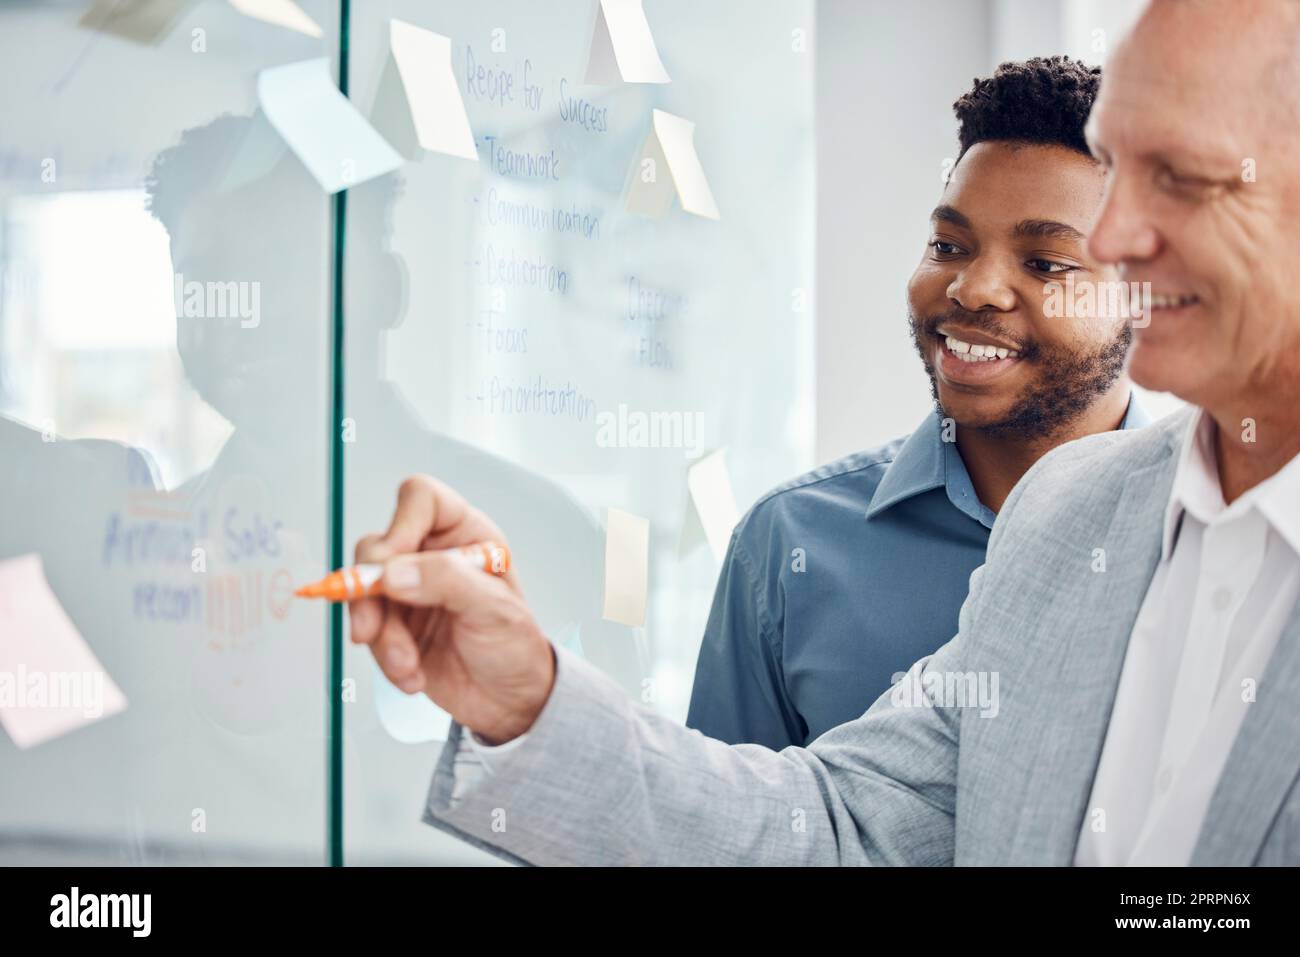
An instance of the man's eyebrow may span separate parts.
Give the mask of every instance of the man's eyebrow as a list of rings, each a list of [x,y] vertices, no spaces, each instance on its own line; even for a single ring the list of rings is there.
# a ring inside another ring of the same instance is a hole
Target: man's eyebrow
[[[931,215],[931,220],[938,222],[947,222],[960,228],[972,229],[972,225],[969,219],[955,208],[946,204],[941,204],[935,208]]]
[[[1058,221],[1038,219],[1029,219],[1018,222],[1013,230],[1013,235],[1017,238],[1037,238],[1070,240],[1083,242],[1088,239],[1084,234],[1074,227]]]

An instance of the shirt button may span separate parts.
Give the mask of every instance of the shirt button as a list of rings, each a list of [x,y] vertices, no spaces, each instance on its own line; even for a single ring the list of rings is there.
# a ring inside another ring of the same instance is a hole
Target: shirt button
[[[1213,605],[1216,610],[1221,612],[1226,609],[1232,600],[1232,593],[1231,589],[1225,586],[1221,586],[1214,591],[1212,598]]]
[[[1159,772],[1156,783],[1158,793],[1163,794],[1168,791],[1172,783],[1174,773],[1172,767],[1167,766]]]

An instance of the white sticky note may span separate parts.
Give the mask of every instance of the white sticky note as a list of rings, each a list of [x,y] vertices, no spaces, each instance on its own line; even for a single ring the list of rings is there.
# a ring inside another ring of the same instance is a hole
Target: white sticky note
[[[322,28],[313,20],[292,0],[229,0],[230,4],[243,15],[292,30],[314,38],[321,38],[323,34]]]
[[[688,487],[693,505],[713,555],[720,562],[725,556],[732,533],[739,519],[739,513],[726,464],[725,449],[707,454],[688,468]]]
[[[671,83],[659,57],[641,0],[600,0],[596,15],[584,83],[589,84],[614,85],[620,82],[637,83]]]
[[[121,37],[145,44],[157,44],[168,34],[185,11],[198,0],[96,0],[78,22],[80,26]]]
[[[603,618],[635,627],[644,626],[648,588],[649,524],[648,519],[611,507],[607,511]]]
[[[402,157],[367,122],[335,85],[330,75],[328,58],[318,58],[262,70],[258,76],[258,97],[262,109],[271,123],[324,189],[330,194],[398,169],[403,163]]]
[[[626,206],[627,211],[657,218],[665,213],[676,195],[684,211],[717,221],[720,216],[693,141],[695,123],[657,109],[652,114],[652,127],[632,173]]]
[[[390,23],[390,52],[371,112],[371,120],[382,135],[408,158],[414,158],[418,150],[437,152],[476,161],[478,157],[472,130],[451,62],[451,39],[394,18]]]
[[[30,554],[0,562],[0,724],[19,748],[28,748],[125,710],[128,701],[92,652],[48,585],[39,554]]]

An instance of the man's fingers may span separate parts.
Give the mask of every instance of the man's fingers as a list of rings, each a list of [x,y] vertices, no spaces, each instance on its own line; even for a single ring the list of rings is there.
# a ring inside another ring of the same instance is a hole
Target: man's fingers
[[[372,644],[379,636],[385,615],[385,608],[382,598],[364,598],[349,603],[350,635],[352,642],[359,644]]]
[[[515,605],[519,600],[506,583],[452,554],[436,552],[422,552],[411,555],[399,555],[386,562],[383,579],[385,594],[392,600],[413,606],[441,608],[455,614],[479,611],[501,604]]]
[[[355,551],[356,563],[386,563],[396,556],[433,548],[449,548],[486,541],[506,542],[502,532],[490,519],[470,506],[466,500],[447,485],[427,475],[413,475],[400,485],[397,505],[388,530],[382,535],[367,535],[358,541]],[[388,619],[393,617],[382,599],[367,598],[349,602],[352,641],[372,645],[381,640]],[[422,601],[408,603],[451,608],[431,595]],[[507,574],[507,582],[518,588],[513,568]],[[415,585],[419,583],[417,567]],[[483,572],[475,571],[481,577],[485,577]]]
[[[448,486],[427,475],[414,475],[404,480],[399,489],[397,505],[389,527],[382,538],[395,554],[417,551],[427,536],[455,529],[473,513],[465,499]]]
[[[385,618],[378,638],[374,643],[372,651],[380,668],[388,679],[405,693],[413,693],[423,689],[424,677],[420,667],[419,650],[414,638],[399,615],[391,610]]]
[[[390,552],[377,560],[382,560],[392,554],[401,554],[434,548],[454,547],[488,540],[506,543],[501,530],[485,515],[471,506],[468,501],[453,489],[428,475],[417,474],[404,480],[399,490],[397,506],[389,527],[381,539]]]
[[[390,557],[394,552],[381,534],[371,533],[358,540],[354,552],[356,563],[380,563]]]
[[[418,551],[422,552],[437,551],[486,542],[491,542],[508,547],[506,539],[497,526],[484,516],[483,517],[491,530],[467,543],[458,539],[452,541],[445,535],[441,536],[435,535],[426,536]],[[522,589],[517,575],[516,560],[511,557],[504,575],[498,576],[506,582],[518,593],[522,596]]]
[[[349,602],[350,633],[352,642],[362,644],[371,644],[378,638],[384,617],[384,606],[382,600],[375,598],[368,598]],[[378,563],[384,561],[393,553],[380,535],[372,534],[359,539],[355,549],[355,559],[357,563]]]

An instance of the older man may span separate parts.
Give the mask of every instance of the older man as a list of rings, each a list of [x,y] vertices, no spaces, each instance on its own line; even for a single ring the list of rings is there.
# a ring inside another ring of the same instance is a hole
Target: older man
[[[1130,373],[1139,384],[1173,391],[1199,406],[1142,431],[1105,433],[1062,446],[1044,457],[1011,492],[995,524],[985,565],[973,574],[956,635],[860,718],[830,730],[806,748],[768,749],[713,741],[637,706],[600,674],[545,640],[515,587],[423,549],[495,536],[496,527],[449,489],[425,478],[405,483],[390,531],[358,545],[360,558],[386,561],[388,596],[353,608],[354,639],[371,643],[385,672],[409,689],[422,688],[457,719],[428,795],[426,821],[514,859],[539,863],[1300,864],[1300,511],[1300,297],[1290,287],[1294,250],[1300,247],[1300,188],[1290,173],[1300,165],[1300,5],[1289,0],[1154,0],[1111,65],[1089,125],[1090,145],[1109,172],[1108,192],[1089,243],[1095,256],[1118,263],[1126,280],[1152,283],[1155,310],[1136,338]],[[954,694],[983,675],[1000,678],[996,709]]]

